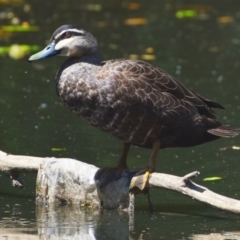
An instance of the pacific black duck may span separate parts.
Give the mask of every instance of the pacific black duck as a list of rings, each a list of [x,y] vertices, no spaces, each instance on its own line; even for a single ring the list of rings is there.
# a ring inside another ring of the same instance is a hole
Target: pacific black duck
[[[118,169],[127,169],[127,156],[130,145],[135,145],[153,150],[144,175],[144,183],[140,185],[137,181],[132,183],[132,187],[137,186],[142,190],[146,185],[149,174],[154,171],[159,149],[174,147],[188,147],[197,145],[223,137],[235,137],[238,133],[236,129],[222,124],[215,116],[213,108],[224,109],[221,105],[203,97],[186,87],[164,71],[145,62],[138,60],[118,59],[102,62],[99,57],[97,41],[93,35],[82,28],[72,25],[65,25],[58,28],[53,34],[49,45],[43,50],[31,56],[28,61],[32,61],[57,55],[68,57],[56,74],[56,87],[58,95],[65,106],[77,115],[82,117],[94,126],[108,132],[123,142],[123,151],[118,164]]]

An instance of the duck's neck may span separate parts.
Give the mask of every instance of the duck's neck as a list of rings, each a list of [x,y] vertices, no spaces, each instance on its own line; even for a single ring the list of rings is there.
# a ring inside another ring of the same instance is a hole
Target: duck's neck
[[[98,53],[94,53],[92,54],[84,55],[80,57],[73,57],[66,60],[63,65],[67,64],[69,66],[76,63],[87,63],[95,65],[100,65],[101,63],[101,59]]]
[[[85,55],[79,58],[80,61],[83,62],[94,64],[99,65],[101,63],[101,59],[99,54],[100,53],[96,52],[92,54]]]
[[[95,54],[90,54],[79,57],[73,57],[66,60],[59,69],[56,76],[56,84],[58,85],[60,80],[61,81],[70,80],[70,75],[70,73],[80,80],[87,80],[85,75],[89,73],[89,74],[93,73],[95,69],[97,69],[102,65],[100,57],[98,53],[93,53]],[[63,77],[63,73],[64,75],[65,77]],[[65,76],[69,75],[68,77]]]

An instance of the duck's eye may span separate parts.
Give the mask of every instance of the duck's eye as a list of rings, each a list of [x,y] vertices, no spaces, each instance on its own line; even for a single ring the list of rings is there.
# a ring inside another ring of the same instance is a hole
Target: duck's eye
[[[72,36],[71,33],[67,32],[66,34],[65,32],[64,38],[70,38]]]

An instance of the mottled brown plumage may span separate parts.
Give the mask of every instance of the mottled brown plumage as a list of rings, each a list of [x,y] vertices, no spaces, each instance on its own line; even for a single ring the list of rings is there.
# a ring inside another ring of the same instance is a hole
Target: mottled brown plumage
[[[91,124],[101,129],[110,133],[124,142],[144,147],[152,148],[152,143],[159,139],[161,143],[161,148],[172,147],[184,147],[197,145],[217,138],[222,134],[226,136],[230,136],[235,133],[229,128],[224,127],[216,118],[212,109],[212,107],[222,108],[222,106],[201,97],[190,90],[162,70],[142,61],[137,61],[122,59],[115,60],[94,64],[85,60],[80,62],[78,58],[69,60],[61,67],[56,79],[58,94],[65,105],[72,111],[86,119]],[[209,133],[208,131],[217,128],[215,135]],[[91,71],[84,71],[90,67]],[[66,68],[65,64],[70,65]]]
[[[145,62],[123,59],[119,59],[101,62],[97,52],[97,41],[91,34],[80,28],[70,25],[65,25],[56,30],[52,37],[50,45],[46,49],[30,58],[30,61],[49,56],[50,55],[64,55],[70,57],[60,68],[56,77],[56,86],[58,94],[62,102],[72,111],[86,120],[92,125],[113,135],[128,145],[135,145],[147,148],[155,148],[152,158],[156,158],[157,152],[159,148],[179,147],[187,147],[196,145],[211,141],[220,137],[233,137],[237,135],[237,131],[231,127],[223,125],[216,117],[212,108],[224,108],[219,104],[211,101],[203,97],[186,87],[164,71]],[[151,159],[152,164],[148,165],[149,172],[153,171],[156,159]],[[126,156],[120,159],[120,165],[126,166]],[[52,54],[46,54],[50,47],[54,48]]]

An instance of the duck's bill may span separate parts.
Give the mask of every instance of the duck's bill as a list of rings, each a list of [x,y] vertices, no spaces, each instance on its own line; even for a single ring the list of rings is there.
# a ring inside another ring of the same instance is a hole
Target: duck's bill
[[[46,48],[39,52],[31,56],[28,60],[29,62],[33,61],[46,58],[57,55],[59,52],[55,50],[55,43],[54,42],[50,43],[47,47],[46,45]]]

